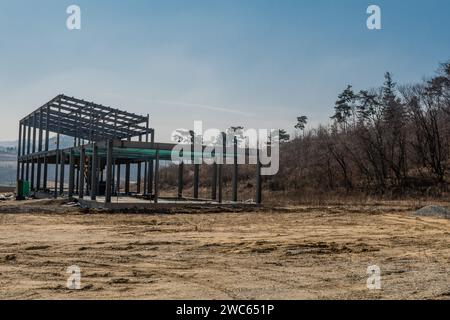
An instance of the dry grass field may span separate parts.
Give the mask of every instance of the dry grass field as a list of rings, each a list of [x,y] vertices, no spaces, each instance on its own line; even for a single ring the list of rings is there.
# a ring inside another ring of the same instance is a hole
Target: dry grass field
[[[59,211],[54,207],[30,206],[13,213],[0,212],[0,299],[450,299],[450,219],[412,216],[412,207],[406,203],[386,204],[381,203],[369,205],[293,206],[258,212],[159,215],[151,214],[87,214],[58,205]],[[366,268],[372,264],[381,267],[382,290],[368,291]],[[66,289],[67,267],[75,264],[81,268],[81,290]]]

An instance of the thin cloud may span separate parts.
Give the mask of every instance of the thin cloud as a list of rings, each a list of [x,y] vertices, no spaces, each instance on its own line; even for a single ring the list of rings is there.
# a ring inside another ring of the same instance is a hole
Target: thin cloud
[[[220,112],[240,115],[250,117],[254,117],[257,115],[250,113],[241,111],[229,108],[215,106],[195,103],[185,102],[180,101],[160,100],[155,99],[135,98],[134,97],[130,98],[141,103],[149,104],[150,103],[167,105],[174,106],[179,106],[189,108],[195,108],[207,110]],[[111,96],[118,98],[125,98],[112,93],[104,93],[104,95]]]
[[[208,110],[221,112],[235,114],[247,116],[254,116],[256,115],[250,113],[244,112],[238,110],[227,108],[208,105],[199,104],[195,103],[190,103],[177,101],[155,100],[149,100],[149,102],[154,103],[179,106],[186,107],[198,108]]]

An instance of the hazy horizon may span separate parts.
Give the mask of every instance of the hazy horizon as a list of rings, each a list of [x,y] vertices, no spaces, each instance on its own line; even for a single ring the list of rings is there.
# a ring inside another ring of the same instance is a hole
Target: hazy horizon
[[[10,1],[0,0],[0,36],[2,40],[0,55],[0,107],[5,111],[0,122],[0,141],[17,141],[17,124],[20,119],[60,93],[150,116],[158,141],[169,141],[171,132],[178,128],[192,128],[194,120],[203,120],[205,128],[215,127],[221,129],[238,125],[255,128],[281,128],[292,131],[297,115],[309,116],[311,126],[327,122],[338,94],[350,83],[357,89],[382,85],[384,71],[392,72],[395,81],[401,83],[419,82],[424,76],[432,76],[439,63],[450,59],[450,21],[448,17],[450,1],[375,1],[382,9],[382,30],[370,31],[366,26],[368,1],[350,0],[344,3],[333,1],[269,1],[263,0],[235,1],[135,1],[131,3],[119,1]],[[82,30],[69,31],[66,27],[66,8],[72,4],[80,5],[82,12]]]

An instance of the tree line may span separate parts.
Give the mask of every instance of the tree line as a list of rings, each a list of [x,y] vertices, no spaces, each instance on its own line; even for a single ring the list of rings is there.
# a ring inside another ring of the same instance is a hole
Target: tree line
[[[411,194],[439,195],[447,191],[450,151],[450,61],[441,64],[435,75],[418,83],[400,85],[396,84],[391,73],[387,72],[384,77],[384,83],[378,88],[357,91],[349,84],[338,96],[328,125],[322,125],[313,129],[305,130],[308,118],[304,116],[298,117],[295,128],[303,132],[291,140],[284,129],[280,133],[280,140],[285,141],[281,146],[279,175],[267,179],[269,189],[313,193],[321,192],[360,193],[395,196]]]

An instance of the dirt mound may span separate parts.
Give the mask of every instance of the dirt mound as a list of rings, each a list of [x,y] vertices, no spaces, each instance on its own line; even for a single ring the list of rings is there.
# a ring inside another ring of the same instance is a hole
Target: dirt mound
[[[434,205],[429,205],[431,206],[427,206],[420,209],[415,212],[415,215],[421,216],[434,217],[440,217],[450,219],[450,210],[447,209],[443,207]]]

